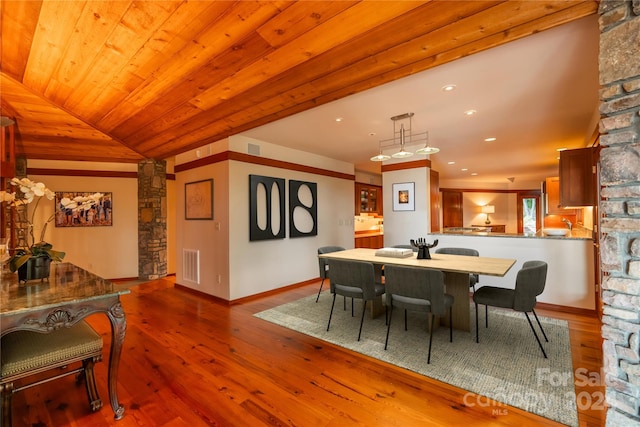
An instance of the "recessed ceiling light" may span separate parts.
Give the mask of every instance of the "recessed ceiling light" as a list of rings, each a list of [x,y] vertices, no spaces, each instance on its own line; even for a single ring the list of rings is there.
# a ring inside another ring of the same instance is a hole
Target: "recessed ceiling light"
[[[558,152],[567,150],[567,148],[559,148],[555,150],[558,151]]]
[[[449,161],[448,164],[451,165],[455,164],[455,161]]]
[[[487,142],[491,142],[496,140],[498,138],[494,137],[487,137],[489,138],[485,138],[484,141]]]
[[[456,89],[456,85],[452,84],[447,84],[440,89],[445,92],[448,92],[452,91]]]
[[[467,116],[472,116],[476,114],[477,112],[476,110],[472,109],[466,111],[463,113]]]
[[[475,172],[470,174],[473,176],[477,176],[479,174]]]
[[[462,168],[461,171],[465,171],[464,172],[468,171],[468,168]]]
[[[338,117],[334,120],[337,122],[339,122],[343,121],[343,118],[342,117]]]
[[[369,136],[374,136],[377,134],[375,132],[371,132],[370,131]]]

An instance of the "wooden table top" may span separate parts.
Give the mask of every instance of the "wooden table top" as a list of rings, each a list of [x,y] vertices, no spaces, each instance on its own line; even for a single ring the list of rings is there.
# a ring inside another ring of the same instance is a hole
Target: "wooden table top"
[[[401,258],[387,257],[375,255],[376,249],[358,248],[318,255],[324,258],[340,259],[370,262],[376,264],[390,264],[414,267],[435,269],[447,272],[477,274],[501,277],[505,276],[512,266],[516,263],[516,259],[510,259],[454,255],[431,253],[431,259],[422,259],[418,260],[416,251],[411,257]]]

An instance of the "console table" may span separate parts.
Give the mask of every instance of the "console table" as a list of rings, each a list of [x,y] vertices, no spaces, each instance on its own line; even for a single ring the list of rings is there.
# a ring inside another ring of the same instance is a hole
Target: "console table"
[[[110,321],[112,330],[108,374],[109,400],[117,421],[123,417],[124,407],[119,403],[117,395],[117,382],[118,368],[126,330],[125,314],[120,302],[120,295],[129,293],[129,289],[119,289],[111,282],[70,263],[52,263],[49,281],[31,281],[24,284],[19,284],[17,273],[2,272],[0,284],[0,336],[19,330],[31,330],[45,333],[72,326],[88,316],[97,313],[105,313]]]

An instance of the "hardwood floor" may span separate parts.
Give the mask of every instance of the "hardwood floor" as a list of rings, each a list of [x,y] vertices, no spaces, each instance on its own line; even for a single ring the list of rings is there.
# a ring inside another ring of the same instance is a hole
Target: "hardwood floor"
[[[58,427],[67,426],[190,426],[343,426],[347,425],[392,426],[455,425],[491,426],[560,425],[518,409],[492,406],[465,406],[464,401],[465,391],[340,348],[253,317],[254,313],[317,292],[319,282],[229,307],[175,286],[171,280],[158,280],[134,287],[122,300],[127,317],[127,333],[119,373],[119,398],[126,408],[123,420],[114,421],[106,387],[106,374],[110,328],[106,316],[92,316],[89,322],[105,337],[104,361],[96,365],[96,375],[104,407],[96,413],[89,413],[84,386],[76,386],[71,376],[17,393],[14,397],[14,426]],[[604,391],[599,381],[593,378],[602,366],[600,324],[596,318],[538,310],[541,315],[569,320],[574,370],[584,368],[578,376],[579,418],[581,426],[604,426],[604,409],[590,409]]]

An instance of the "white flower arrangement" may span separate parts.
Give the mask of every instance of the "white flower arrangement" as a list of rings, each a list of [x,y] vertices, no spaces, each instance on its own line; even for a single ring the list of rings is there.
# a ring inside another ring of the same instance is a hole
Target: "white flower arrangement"
[[[19,192],[0,191],[0,203],[6,202],[11,207],[23,206],[36,201],[29,220],[26,210],[17,210],[17,215],[25,215],[21,219],[28,224],[30,239],[27,239],[27,247],[21,247],[9,249],[15,253],[8,260],[11,271],[15,271],[24,264],[32,257],[46,256],[55,261],[61,261],[66,254],[52,249],[52,245],[44,241],[44,236],[48,223],[54,219],[55,213],[48,218],[43,225],[39,241],[36,242],[34,235],[34,222],[37,209],[43,197],[53,201],[56,194],[41,182],[34,182],[27,178],[14,178],[9,182],[13,186],[18,187]],[[72,199],[66,198],[62,199],[61,203],[64,207],[73,211],[87,210],[99,202],[103,195],[102,193],[95,193],[88,196],[79,196]]]

